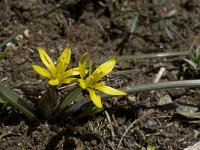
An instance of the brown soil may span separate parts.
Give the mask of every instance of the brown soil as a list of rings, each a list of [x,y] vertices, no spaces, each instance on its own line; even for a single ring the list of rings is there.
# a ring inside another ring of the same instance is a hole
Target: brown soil
[[[161,52],[188,51],[197,46],[200,42],[200,5],[198,1],[192,0],[174,1],[170,0],[163,4],[152,6],[152,3],[143,1],[116,1],[108,4],[103,0],[70,0],[66,1],[62,0],[31,0],[11,1],[4,0],[0,2],[0,42],[3,42],[7,37],[20,30],[20,34],[7,46],[2,49],[5,56],[1,61],[0,79],[2,83],[6,85],[25,99],[29,99],[33,102],[37,102],[38,98],[44,90],[46,80],[35,73],[31,67],[32,64],[41,64],[37,51],[37,47],[45,47],[48,52],[52,57],[57,58],[63,48],[69,43],[72,47],[72,65],[75,66],[81,55],[86,51],[90,51],[90,58],[95,61],[103,59],[112,56]],[[162,90],[132,94],[126,97],[117,98],[113,98],[103,102],[105,110],[95,116],[84,118],[75,125],[70,123],[69,119],[65,117],[60,117],[53,121],[47,121],[43,120],[38,123],[30,123],[24,115],[14,108],[10,108],[6,110],[0,105],[0,150],[20,150],[25,149],[36,150],[75,149],[79,150],[86,149],[133,149],[135,150],[145,148],[149,145],[153,145],[158,149],[182,149],[199,141],[200,133],[199,124],[190,124],[186,121],[177,117],[173,117],[176,108],[176,104],[182,104],[199,105],[199,89],[175,89],[171,90]],[[164,62],[160,60],[150,60],[141,62],[133,61],[119,62],[112,76],[106,78],[109,84],[117,87],[135,84],[150,83],[154,81],[156,75],[161,67],[165,67],[167,71],[165,75],[161,78],[161,81],[178,80],[178,63],[170,62]],[[141,17],[134,33],[130,34],[130,30],[127,25],[131,18],[130,16],[115,21],[111,21],[111,16],[115,13],[117,8],[139,13]],[[171,10],[176,10],[177,14],[171,18],[175,26],[171,32],[174,35],[171,38],[167,35],[162,24],[158,23],[153,25],[149,28],[145,26],[150,22],[150,16],[165,18]],[[168,107],[158,107],[157,105],[160,98],[165,95],[169,95],[174,103]],[[122,143],[118,146],[119,142],[126,130],[134,121],[133,125],[123,138]],[[125,73],[121,72],[126,69]]]

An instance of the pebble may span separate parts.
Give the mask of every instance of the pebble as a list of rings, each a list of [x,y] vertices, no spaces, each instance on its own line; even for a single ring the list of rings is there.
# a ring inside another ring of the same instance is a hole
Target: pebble
[[[30,36],[30,31],[31,30],[27,29],[23,31],[25,32],[23,33],[26,38],[28,39]]]
[[[134,95],[130,95],[127,97],[129,101],[134,102],[136,101],[136,96]]]
[[[24,38],[22,34],[20,34],[16,36],[15,39],[17,41],[22,41]]]
[[[158,125],[158,122],[154,120],[156,119],[149,118],[146,122],[146,126],[150,127],[154,127]]]
[[[6,49],[10,49],[15,50],[17,49],[17,46],[14,44],[10,42],[6,44]]]
[[[158,104],[160,106],[168,104],[173,103],[171,97],[169,95],[165,95],[163,96],[159,99]]]

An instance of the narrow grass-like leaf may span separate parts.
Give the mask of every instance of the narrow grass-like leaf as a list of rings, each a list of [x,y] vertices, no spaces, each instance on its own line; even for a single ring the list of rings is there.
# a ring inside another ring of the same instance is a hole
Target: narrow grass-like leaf
[[[124,18],[128,16],[129,14],[129,13],[121,10],[117,10],[113,12],[110,19],[112,20],[110,21],[116,21]]]
[[[19,33],[20,32],[17,32],[15,33],[11,36],[5,40],[5,41],[0,44],[0,49],[4,47],[4,46],[15,38]]]
[[[164,27],[166,35],[172,40],[174,39],[173,34],[171,31],[171,30],[168,25],[165,24]]]
[[[200,80],[184,80],[180,81],[172,81],[168,82],[150,83],[138,85],[133,85],[125,87],[118,89],[118,90],[126,92],[128,94],[140,92],[154,90],[170,88],[189,88],[200,87]],[[89,97],[88,97],[81,101],[79,101],[71,106],[70,108],[66,110],[66,114],[69,115],[75,112],[81,108],[83,106],[91,101]],[[106,99],[114,96],[111,95],[101,94],[101,99]]]
[[[200,119],[200,112],[198,108],[198,107],[183,105],[179,105],[176,110],[176,114],[177,113],[185,117],[192,119]]]
[[[162,18],[151,16],[149,18],[150,23],[149,23],[144,26],[149,28],[156,24],[160,23],[162,20]],[[141,17],[142,17],[142,16],[141,15]]]
[[[134,14],[130,22],[130,29],[131,27],[130,31],[132,34],[135,30],[137,25],[139,15],[138,14]]]
[[[0,54],[0,60],[4,58],[4,55],[1,51]]]
[[[84,108],[82,112],[75,117],[72,117],[71,119],[71,123],[76,123],[79,119],[89,116],[93,115],[102,111],[103,109],[104,108],[99,108],[94,105],[94,104],[90,104],[85,107],[87,108]]]
[[[158,5],[162,5],[167,1],[165,0],[153,0],[153,4]]]
[[[1,96],[0,98],[0,104],[5,104],[6,103],[2,98]]]
[[[8,87],[4,86],[1,82],[0,84],[0,97],[7,103],[15,107],[21,111],[24,115],[26,115],[29,120],[32,121],[38,120],[38,119],[35,114],[31,107],[27,105],[27,103],[17,95],[11,90]]]
[[[79,95],[82,90],[82,88],[78,87],[77,87],[71,91],[64,99],[63,101],[58,107],[55,111],[53,118],[57,116],[64,111],[75,98]]]
[[[167,58],[168,57],[182,56],[186,56],[190,54],[189,53],[188,51],[183,51],[179,52],[172,52],[156,53],[148,54],[132,55],[127,55],[117,56],[113,56],[109,58],[104,59],[100,61],[95,61],[96,64],[100,64],[111,58],[116,57],[118,61],[136,60],[151,59]]]

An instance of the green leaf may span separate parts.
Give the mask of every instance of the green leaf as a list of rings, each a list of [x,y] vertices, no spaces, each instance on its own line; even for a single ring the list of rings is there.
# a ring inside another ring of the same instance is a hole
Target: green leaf
[[[160,23],[163,19],[158,17],[150,16],[149,19],[150,23],[146,24],[145,27],[151,27],[156,24]]]
[[[173,23],[171,19],[165,18],[167,19],[164,19],[162,23],[163,23],[162,26],[163,24],[166,33],[169,38],[173,40],[174,39],[173,34],[172,30],[173,32],[176,28],[176,27]]]
[[[84,105],[83,111],[79,114],[77,115],[79,116],[73,117],[72,117],[70,121],[72,121],[70,122],[74,124],[77,123],[78,120],[85,117],[90,116],[91,116],[102,111],[103,109],[104,108],[100,108],[96,107],[93,103],[91,103],[89,104],[85,106]]]
[[[128,12],[124,11],[117,9],[119,10],[114,11],[112,14],[110,19],[112,20],[110,21],[116,21],[120,19],[126,18],[129,14]]]
[[[1,82],[0,85],[0,97],[7,103],[15,107],[21,111],[24,115],[26,115],[29,120],[32,121],[38,120],[38,119],[35,114],[35,113],[30,106],[28,106],[26,102],[17,95],[11,90],[8,87],[4,86]]]
[[[4,55],[1,51],[0,54],[0,60],[4,58]]]
[[[0,49],[4,47],[4,46],[15,38],[19,33],[20,32],[17,32],[15,33],[8,38],[3,42],[0,44]]]
[[[58,98],[56,90],[56,86],[49,86],[47,90],[43,96],[39,101],[39,107],[43,115],[47,120],[52,118],[52,115],[57,105]]]
[[[177,113],[183,116],[189,118],[194,119],[197,118],[195,119],[200,119],[200,112],[198,108],[199,107],[191,106],[181,105],[177,107],[176,112]]]
[[[167,1],[165,0],[153,0],[153,4],[158,5],[162,5]]]
[[[196,63],[199,64],[200,64],[200,44],[197,48],[195,54],[196,52]]]
[[[0,97],[0,105],[2,103],[3,104],[7,103],[2,99],[4,98]]]
[[[130,25],[131,29],[130,31],[132,34],[135,30],[137,25],[138,19],[139,14],[138,16],[138,14],[134,14],[131,20]]]
[[[164,26],[165,32],[170,39],[173,40],[174,38],[170,28],[168,25],[166,25]]]
[[[64,99],[61,104],[56,108],[58,109],[56,109],[54,114],[56,114],[52,117],[56,117],[57,116],[64,111],[73,100],[79,95],[82,90],[82,88],[78,87],[77,87],[71,91]]]
[[[179,81],[172,81],[168,82],[150,83],[138,85],[131,85],[126,87],[120,88],[117,90],[123,91],[129,94],[134,93],[147,91],[154,90],[162,89],[173,88],[189,88],[200,87],[200,80],[183,80]],[[84,99],[85,100],[79,101],[74,104],[69,108],[65,111],[65,114],[70,115],[75,112],[79,110],[82,107],[91,101],[90,97],[89,96]],[[101,98],[101,100],[106,99],[114,96],[112,95],[100,94]]]
[[[191,68],[195,70],[198,70],[200,65],[200,46],[198,46],[195,51],[190,52],[187,58],[186,56],[186,59],[183,59],[187,62],[186,66],[189,68],[187,69],[191,69]]]

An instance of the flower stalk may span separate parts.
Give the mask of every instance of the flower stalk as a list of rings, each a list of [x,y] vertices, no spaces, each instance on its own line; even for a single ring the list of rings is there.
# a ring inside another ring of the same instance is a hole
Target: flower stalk
[[[47,89],[47,90],[43,97],[40,99],[39,103],[39,107],[42,113],[46,119],[51,119],[52,116],[55,109],[59,102],[58,101],[58,97],[56,91],[56,86],[49,86]]]

